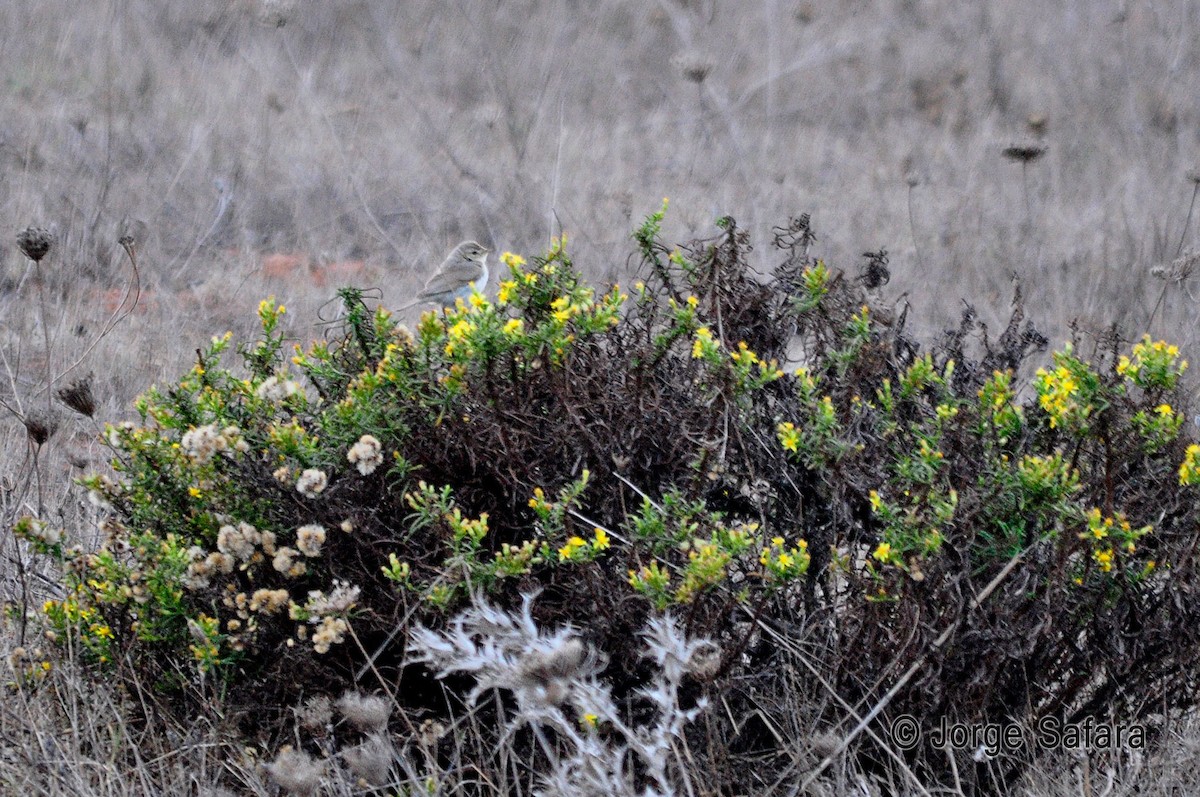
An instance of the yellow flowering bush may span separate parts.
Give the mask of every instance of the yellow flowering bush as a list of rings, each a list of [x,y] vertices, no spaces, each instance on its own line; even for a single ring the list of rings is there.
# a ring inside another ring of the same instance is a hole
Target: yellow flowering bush
[[[1017,403],[1016,391],[1013,386],[1013,375],[1011,370],[994,372],[978,391],[980,406],[983,411],[978,431],[980,435],[989,437],[998,445],[1006,445],[1021,432],[1024,422],[1023,408]]]
[[[606,531],[600,528],[595,528],[592,540],[587,540],[578,536],[571,536],[558,551],[558,562],[586,563],[594,561],[598,555],[610,547],[611,541]]]
[[[832,274],[826,264],[819,259],[814,265],[804,268],[801,273],[802,283],[802,290],[797,300],[797,308],[799,312],[806,312],[817,308],[828,292]]]
[[[1133,346],[1131,356],[1120,356],[1116,368],[1117,372],[1130,382],[1144,390],[1172,390],[1188,366],[1188,361],[1181,359],[1178,346],[1161,340],[1152,342],[1148,333],[1141,341]]]
[[[1151,410],[1139,409],[1130,418],[1147,451],[1153,453],[1164,449],[1177,438],[1183,425],[1184,417],[1169,404],[1164,402],[1157,405]]]
[[[1200,445],[1192,444],[1187,447],[1185,456],[1179,468],[1179,484],[1187,486],[1200,483]]]
[[[938,659],[897,689],[888,708],[930,721],[952,705],[965,721],[1024,714],[1029,694],[1057,705],[1143,706],[1147,694],[1186,694],[1195,656],[1194,617],[1168,601],[1193,589],[1200,450],[1184,417],[1183,362],[1172,346],[1144,340],[1125,354],[1077,341],[1052,354],[1017,300],[1007,326],[989,335],[970,308],[933,346],[919,343],[900,314],[873,303],[887,283],[886,258],[875,252],[856,276],[810,257],[812,230],[803,216],[776,230],[770,275],[749,269],[750,235],[725,216],[712,237],[675,247],[660,240],[666,205],[636,230],[633,288],[587,285],[560,237],[541,256],[502,253],[498,288],[408,319],[412,328],[358,289],[341,290],[341,316],[315,342],[295,342],[310,329],[272,298],[257,308],[261,333],[248,344],[218,335],[178,380],[142,394],[133,419],[104,427],[111,465],[79,482],[96,528],[64,528],[45,517],[11,520],[21,554],[43,557],[62,582],[30,622],[115,675],[155,685],[185,717],[199,697],[216,693],[275,718],[298,700],[401,674],[415,688],[396,691],[398,728],[427,718],[431,696],[405,651],[412,625],[441,626],[471,599],[485,595],[506,611],[528,606],[520,596],[540,592],[533,621],[578,627],[605,655],[592,661],[623,695],[641,688],[634,633],[651,614],[670,611],[687,632],[711,640],[713,665],[695,690],[721,689],[733,716],[760,710],[745,684],[777,690],[790,653],[774,639],[816,631],[810,664],[850,704],[876,705],[898,664]],[[1079,682],[1077,672],[1121,673],[1119,688]],[[553,692],[545,661],[530,670]]]
[[[1053,353],[1055,366],[1051,371],[1040,367],[1035,376],[1034,385],[1038,398],[1038,405],[1046,414],[1050,428],[1078,434],[1086,433],[1089,428],[1089,420],[1093,414],[1103,410],[1108,403],[1101,386],[1099,377],[1085,362],[1074,356],[1073,348],[1068,344],[1063,351]]]
[[[773,537],[768,546],[762,549],[759,560],[765,571],[769,580],[773,582],[784,583],[800,578],[807,572],[811,561],[806,540],[801,539],[789,548],[783,537]]]
[[[1091,562],[1101,573],[1111,577],[1119,564],[1123,564],[1128,577],[1136,580],[1148,575],[1155,565],[1154,560],[1140,560],[1134,555],[1138,553],[1138,542],[1154,530],[1149,524],[1135,530],[1124,514],[1119,512],[1112,516],[1104,516],[1100,510],[1093,507],[1086,515],[1086,530],[1077,535],[1089,546]],[[1077,576],[1077,583],[1082,580]]]

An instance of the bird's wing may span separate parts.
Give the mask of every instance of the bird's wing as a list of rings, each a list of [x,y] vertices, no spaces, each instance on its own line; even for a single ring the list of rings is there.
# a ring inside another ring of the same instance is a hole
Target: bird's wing
[[[483,273],[483,267],[477,262],[464,260],[445,265],[430,277],[421,293],[422,296],[442,293],[460,288],[479,279]]]

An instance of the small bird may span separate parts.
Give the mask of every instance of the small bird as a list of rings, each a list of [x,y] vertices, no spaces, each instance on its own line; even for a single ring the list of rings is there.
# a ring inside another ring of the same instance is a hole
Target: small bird
[[[421,302],[431,303],[443,307],[452,306],[458,298],[466,299],[474,291],[482,291],[488,282],[489,272],[486,261],[489,249],[474,241],[464,241],[456,246],[450,254],[429,278],[423,289],[409,306]]]

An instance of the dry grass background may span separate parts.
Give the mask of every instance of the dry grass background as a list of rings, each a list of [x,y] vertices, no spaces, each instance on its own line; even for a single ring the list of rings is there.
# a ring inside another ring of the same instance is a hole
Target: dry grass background
[[[460,238],[476,237],[497,251],[539,252],[551,234],[569,232],[576,261],[597,281],[622,278],[634,224],[669,195],[668,239],[708,234],[715,217],[729,212],[755,235],[763,272],[772,267],[768,230],[792,213],[812,211],[821,253],[837,266],[854,267],[863,251],[884,246],[893,256],[892,296],[906,292],[929,332],[956,318],[965,297],[990,321],[1006,312],[1012,271],[1023,277],[1030,314],[1057,344],[1074,318],[1093,330],[1117,321],[1132,338],[1142,334],[1162,286],[1148,271],[1196,242],[1200,223],[1183,230],[1193,189],[1185,174],[1200,161],[1200,8],[1192,2],[875,0],[838,2],[436,0],[307,2],[103,0],[7,0],[0,8],[0,220],[0,398],[17,409],[44,400],[38,280],[12,239],[28,223],[53,227],[60,240],[45,269],[46,323],[56,372],[74,361],[97,335],[122,293],[130,272],[115,239],[132,224],[141,239],[142,295],[137,310],[92,350],[71,376],[94,370],[102,420],[126,418],[136,393],[187,368],[197,343],[228,330],[248,331],[257,301],[272,292],[287,304],[294,337],[312,337],[318,308],[345,282],[377,287],[391,307],[407,303],[428,269]],[[20,788],[31,794],[142,794],[142,786],[103,764],[123,724],[95,725],[89,711],[117,717],[116,696],[89,695],[99,702],[72,714],[6,699],[0,712],[0,771],[28,773]],[[87,513],[69,483],[70,459],[102,461],[94,424],[66,418],[47,450],[45,502],[69,524]],[[7,411],[0,421],[0,509],[14,511],[28,463],[24,428]],[[1150,331],[1196,352],[1195,309],[1186,284],[1172,288]],[[212,749],[158,739],[145,755],[188,782]],[[1026,170],[1001,156],[1001,148],[1039,133],[1049,151]],[[29,740],[79,779],[50,777],[20,757]],[[1182,741],[1161,771],[1193,766]],[[0,563],[0,600],[13,600],[14,588]],[[72,675],[62,674],[63,701],[72,706]],[[4,537],[0,557],[12,557],[12,539]]]

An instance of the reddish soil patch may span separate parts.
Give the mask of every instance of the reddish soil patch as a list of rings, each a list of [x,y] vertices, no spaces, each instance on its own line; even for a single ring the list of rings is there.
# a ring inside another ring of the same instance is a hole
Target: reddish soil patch
[[[311,262],[306,255],[298,253],[271,253],[263,256],[261,261],[263,274],[268,278],[279,279],[286,279],[302,277],[306,277],[311,269]]]
[[[92,298],[108,315],[115,313],[124,301],[124,307],[123,312],[131,312],[136,315],[159,310],[159,301],[154,291],[142,290],[137,297],[137,303],[131,311],[130,307],[135,295],[131,294],[126,298],[126,288],[111,288],[94,291]]]
[[[360,260],[348,260],[329,263],[318,266],[312,272],[313,284],[319,287],[354,285],[361,286],[366,272],[366,264]]]
[[[367,271],[365,262],[361,260],[350,260],[321,263],[314,262],[309,256],[302,253],[272,253],[261,256],[261,266],[263,275],[268,279],[293,281],[302,279],[319,288],[352,284],[361,284]]]

